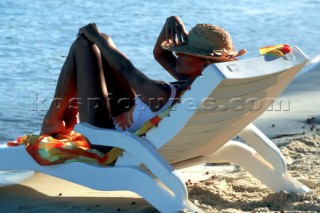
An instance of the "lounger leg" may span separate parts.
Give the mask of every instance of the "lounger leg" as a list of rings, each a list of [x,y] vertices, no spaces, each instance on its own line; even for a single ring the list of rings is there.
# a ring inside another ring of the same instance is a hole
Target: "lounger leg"
[[[256,150],[264,159],[270,163],[275,170],[284,175],[287,173],[286,161],[283,155],[277,146],[265,135],[254,125],[251,123],[238,134],[245,142]]]
[[[266,161],[252,148],[245,144],[238,142],[234,141],[230,141],[221,148],[213,154],[206,157],[209,162],[232,162],[239,165],[249,172],[263,183],[269,187],[274,191],[288,191],[302,193],[309,192],[310,189],[290,176],[288,173],[284,175],[275,170],[270,164]]]
[[[122,133],[112,130],[108,130],[94,127],[88,124],[81,123],[76,126],[76,130],[86,136],[92,143],[104,145],[115,146],[127,151],[123,154],[127,157],[120,158],[114,168],[131,168],[140,169],[139,164],[144,164],[149,171],[158,179],[159,179],[166,188],[171,191],[166,193],[170,193],[171,199],[178,203],[185,208],[191,211],[201,212],[200,209],[189,203],[188,198],[188,193],[184,183],[176,172],[172,167],[159,153],[151,144],[136,135],[129,133]],[[144,188],[150,192],[149,187],[145,185],[143,181],[137,186],[136,190]],[[155,200],[163,198],[161,196],[157,196]],[[146,200],[151,199],[141,194]],[[175,205],[171,205],[171,208],[177,209]],[[164,212],[170,212],[169,209],[161,211]],[[160,187],[159,183],[153,183],[156,184]],[[169,203],[165,205],[169,207]],[[133,175],[127,174],[131,177]],[[149,197],[149,194],[145,195]],[[140,194],[137,190],[136,192]],[[155,205],[151,202],[152,205]]]

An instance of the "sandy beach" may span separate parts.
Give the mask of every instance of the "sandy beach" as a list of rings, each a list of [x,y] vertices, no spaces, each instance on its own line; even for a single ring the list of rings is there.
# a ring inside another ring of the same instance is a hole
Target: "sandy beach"
[[[179,171],[187,183],[190,200],[206,212],[320,212],[320,163],[319,159],[320,141],[320,97],[318,88],[320,75],[319,67],[313,67],[310,71],[302,75],[290,85],[281,97],[290,100],[290,110],[270,110],[263,114],[255,123],[261,130],[279,146],[287,161],[289,173],[314,191],[308,194],[298,194],[282,192],[274,193],[247,172],[236,165],[224,165],[206,166],[202,165]],[[0,187],[0,212],[78,212],[158,212],[137,194],[125,191],[121,192],[108,192],[96,191],[59,179],[42,174],[36,173],[33,177],[24,181],[20,184]]]

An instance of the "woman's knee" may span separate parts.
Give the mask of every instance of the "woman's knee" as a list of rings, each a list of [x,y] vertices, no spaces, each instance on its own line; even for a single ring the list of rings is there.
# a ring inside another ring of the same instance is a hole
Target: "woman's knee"
[[[88,50],[92,49],[92,45],[94,45],[87,39],[82,35],[78,36],[75,40],[72,45],[72,47],[75,51],[84,50],[88,49]]]
[[[83,36],[79,36],[74,42],[71,47],[70,51],[73,52],[74,55],[76,60],[85,61],[89,60],[90,61],[95,63],[98,61],[100,67],[101,61],[101,57],[99,49]]]

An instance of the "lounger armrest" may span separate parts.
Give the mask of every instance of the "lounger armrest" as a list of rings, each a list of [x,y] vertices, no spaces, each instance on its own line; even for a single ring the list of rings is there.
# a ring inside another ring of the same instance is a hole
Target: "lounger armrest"
[[[99,145],[103,145],[108,146],[117,147],[122,149],[129,153],[142,163],[160,180],[171,190],[183,201],[188,200],[187,190],[184,183],[174,170],[174,168],[158,153],[157,149],[153,147],[150,143],[143,139],[131,133],[127,132],[121,132],[109,129],[99,128],[83,122],[76,125],[75,130],[80,133],[87,137],[91,143]],[[131,166],[129,162],[128,166]]]

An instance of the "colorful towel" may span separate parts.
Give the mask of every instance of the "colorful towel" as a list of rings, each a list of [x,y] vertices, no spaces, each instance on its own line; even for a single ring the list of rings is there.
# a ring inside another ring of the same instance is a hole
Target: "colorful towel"
[[[103,165],[113,165],[118,157],[124,152],[121,148],[114,147],[107,153],[103,153],[97,150],[90,147],[90,144],[84,136],[79,133],[73,131],[67,135],[59,134],[53,137],[46,135],[42,135],[42,136],[31,134],[20,137],[15,141],[7,142],[8,146],[14,146],[25,145],[28,153],[33,157],[35,161],[41,165],[50,165],[62,163],[75,162],[84,162]],[[136,135],[141,136],[145,134],[149,129],[157,125],[163,118],[169,114],[173,106],[173,104],[171,107],[153,118],[145,123],[139,130],[135,132]]]
[[[59,134],[54,137],[45,135],[40,136],[31,134],[20,137],[14,142],[8,142],[7,145],[12,146],[25,145],[28,153],[33,157],[35,161],[41,165],[50,165],[69,162],[84,162],[97,164],[104,165],[109,165],[113,164],[118,157],[123,153],[123,150],[118,148],[113,148],[107,153],[103,153],[95,149],[90,148],[90,145],[84,136],[76,132],[73,131],[66,135]]]

